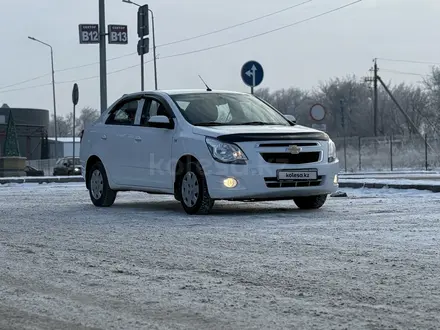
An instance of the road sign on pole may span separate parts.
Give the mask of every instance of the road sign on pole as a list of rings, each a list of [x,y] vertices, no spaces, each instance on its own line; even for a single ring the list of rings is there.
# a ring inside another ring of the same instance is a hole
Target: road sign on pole
[[[79,92],[78,85],[75,83],[73,87],[72,94],[72,101],[75,106],[78,104],[79,96]]]
[[[144,5],[139,7],[138,12],[138,24],[137,29],[139,38],[142,38],[149,35],[149,9],[148,5]]]
[[[310,109],[310,117],[315,121],[319,122],[325,119],[326,115],[326,111],[323,105],[319,104],[314,104]]]
[[[97,24],[80,24],[79,27],[79,40],[80,44],[98,44],[99,42],[99,25]]]
[[[264,76],[264,72],[263,68],[261,64],[255,61],[248,61],[242,66],[241,73],[241,77],[243,81],[247,86],[251,87],[251,92],[253,93],[254,88],[262,83]]]
[[[139,39],[137,46],[137,49],[138,55],[143,55],[149,53],[149,38],[145,38],[143,39]]]
[[[108,39],[109,44],[128,44],[128,27],[125,25],[108,25],[108,33],[109,41]]]

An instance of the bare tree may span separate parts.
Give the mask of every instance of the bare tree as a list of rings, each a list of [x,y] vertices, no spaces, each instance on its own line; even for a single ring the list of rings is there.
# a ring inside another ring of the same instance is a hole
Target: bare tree
[[[96,109],[90,107],[86,107],[81,110],[80,115],[77,122],[78,130],[80,131],[86,127],[87,125],[92,123],[96,121],[100,116],[100,112]]]

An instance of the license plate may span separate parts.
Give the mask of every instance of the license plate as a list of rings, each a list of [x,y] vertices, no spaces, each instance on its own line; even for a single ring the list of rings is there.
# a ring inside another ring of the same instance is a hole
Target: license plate
[[[278,180],[289,180],[293,181],[304,180],[316,180],[317,178],[317,171],[315,170],[304,170],[300,171],[292,170],[281,170],[283,171],[278,171],[277,176],[278,176]]]

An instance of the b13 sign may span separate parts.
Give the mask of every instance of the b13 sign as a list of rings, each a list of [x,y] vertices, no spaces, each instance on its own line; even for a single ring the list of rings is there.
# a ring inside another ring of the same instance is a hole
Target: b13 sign
[[[109,44],[128,44],[128,27],[125,25],[108,25]]]

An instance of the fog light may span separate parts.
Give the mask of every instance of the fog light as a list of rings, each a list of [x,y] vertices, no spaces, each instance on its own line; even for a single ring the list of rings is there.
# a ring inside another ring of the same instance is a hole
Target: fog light
[[[335,185],[338,184],[338,175],[335,175],[334,178],[334,183]]]
[[[228,178],[223,181],[224,186],[228,188],[233,188],[237,186],[237,180],[233,178]]]

